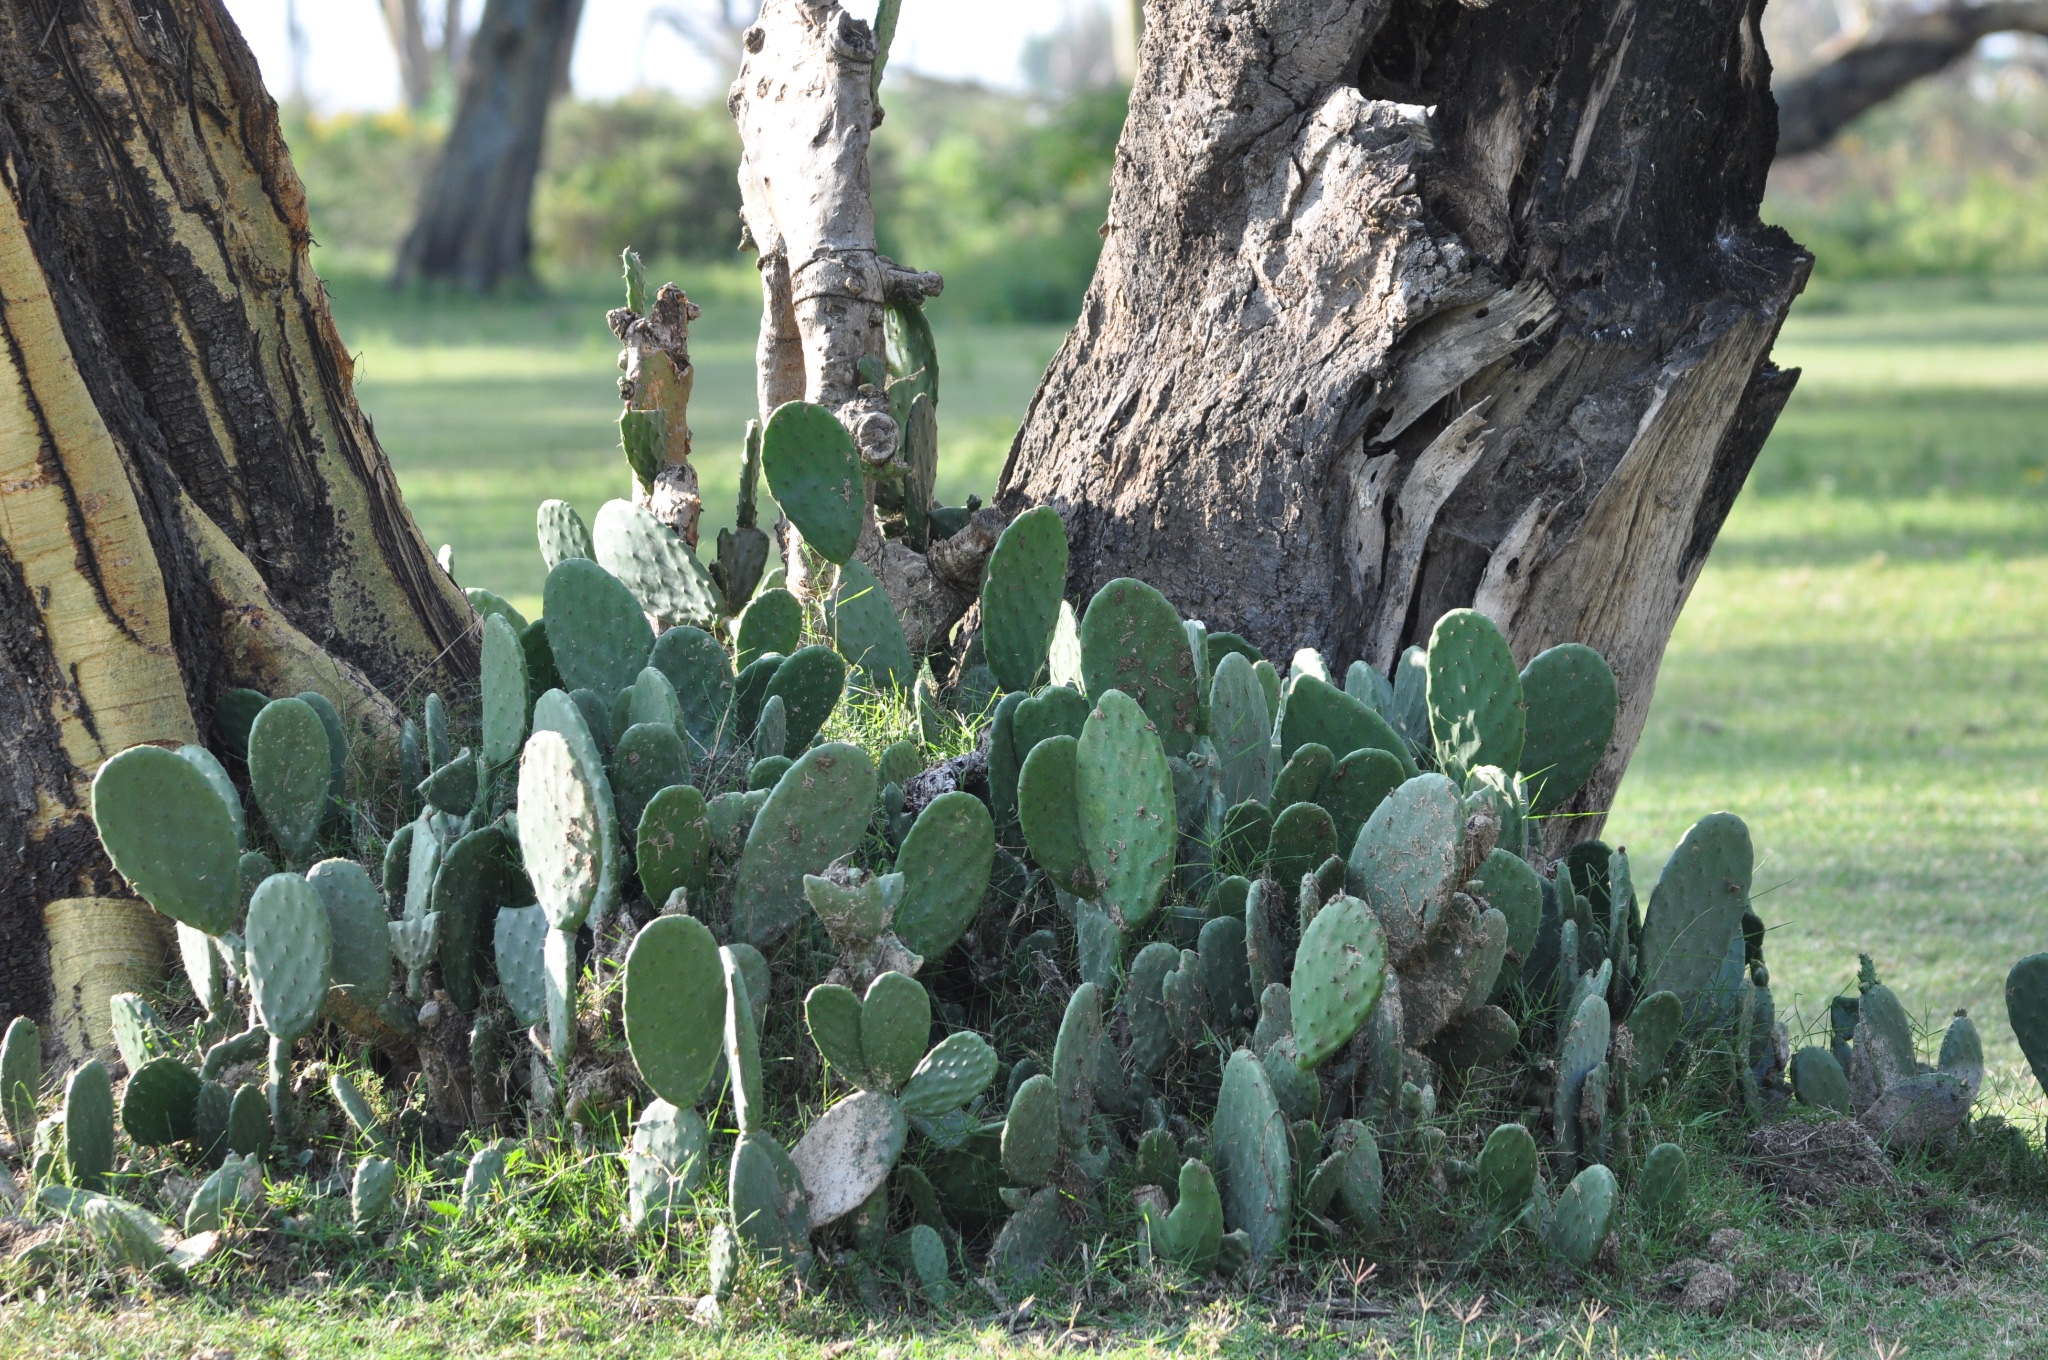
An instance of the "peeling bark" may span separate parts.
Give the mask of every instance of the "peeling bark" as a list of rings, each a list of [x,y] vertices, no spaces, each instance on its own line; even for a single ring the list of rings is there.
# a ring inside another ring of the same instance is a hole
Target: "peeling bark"
[[[101,760],[130,745],[211,740],[213,703],[226,687],[320,691],[335,703],[368,764],[395,741],[396,694],[456,682],[474,666],[473,616],[459,590],[434,564],[352,391],[351,367],[309,263],[306,206],[251,54],[217,0],[27,0],[0,9],[0,649],[0,1013],[54,1017],[70,1050],[102,1040],[105,950],[61,949],[54,979],[50,946],[63,921],[148,913],[103,858],[89,815],[90,781]],[[99,924],[96,943],[132,935],[137,958],[150,953],[152,934]]]
[[[1005,467],[997,507],[1057,506],[1069,525],[1073,598],[1125,574],[1159,585],[1187,615],[1244,634],[1271,656],[1319,645],[1338,671],[1359,657],[1385,671],[1449,609],[1479,602],[1505,628],[1519,660],[1567,639],[1597,646],[1618,671],[1623,711],[1610,756],[1547,836],[1552,851],[1596,833],[1644,720],[1666,639],[1718,529],[1795,377],[1769,364],[1770,347],[1811,258],[1755,213],[1778,136],[1755,0],[1650,7],[1633,0],[1537,0],[1475,9],[1447,0],[1274,0],[1248,9],[1200,0],[1154,0],[1115,174],[1105,248],[1080,321],[1046,374]]]

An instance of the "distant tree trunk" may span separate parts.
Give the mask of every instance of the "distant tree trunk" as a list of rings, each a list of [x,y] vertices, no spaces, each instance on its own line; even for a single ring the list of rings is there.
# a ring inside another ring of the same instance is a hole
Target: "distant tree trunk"
[[[434,53],[428,44],[420,0],[381,0],[382,12],[398,64],[402,96],[408,109],[418,112],[433,95],[436,71]]]
[[[328,695],[370,769],[393,742],[397,697],[473,670],[472,611],[421,540],[352,387],[352,367],[309,261],[307,208],[256,64],[220,0],[19,0],[0,8],[0,650],[0,1012],[52,1019],[58,1045],[72,1054],[107,1041],[106,995],[161,963],[161,920],[130,895],[101,852],[90,815],[90,780],[103,759],[134,743],[210,742],[214,701],[228,687]]]
[[[435,279],[482,291],[531,274],[530,210],[550,102],[564,82],[583,0],[489,0],[475,34],[470,38],[456,119],[436,167],[423,186],[417,217],[401,251],[396,278],[401,283]]]
[[[2048,0],[1975,0],[1908,12],[1842,45],[1822,50],[1817,67],[1778,87],[1779,123],[1778,155],[1787,156],[1821,149],[1859,115],[1902,92],[1911,83],[1938,73],[1968,55],[1983,38],[2002,31],[2048,35]]]
[[[1550,833],[1551,850],[1596,833],[1642,727],[1669,632],[1796,375],[1771,365],[1770,349],[1811,257],[1756,214],[1778,135],[1756,0],[1521,0],[1473,8],[1448,0],[1275,0],[1246,8],[1202,0],[1150,0],[1138,79],[1119,149],[1104,250],[1079,322],[1046,374],[1003,471],[1000,508],[1053,503],[1069,522],[1075,599],[1124,574],[1151,581],[1212,629],[1238,630],[1281,663],[1301,644],[1322,647],[1337,672],[1359,657],[1385,672],[1451,608],[1474,604],[1504,627],[1519,659],[1569,639],[1600,648],[1620,675],[1622,718],[1607,760]]]

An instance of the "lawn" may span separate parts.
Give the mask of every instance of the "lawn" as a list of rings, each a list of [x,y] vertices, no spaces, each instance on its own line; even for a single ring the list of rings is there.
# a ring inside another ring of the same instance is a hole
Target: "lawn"
[[[1962,1006],[1977,1018],[1994,1072],[1987,1101],[2039,1129],[2040,1096],[2005,1025],[2001,983],[2012,960],[2047,945],[2040,784],[2048,697],[2048,280],[1920,281],[1819,290],[1801,303],[1778,356],[1805,373],[1673,636],[1647,731],[1610,823],[1608,840],[1632,846],[1644,881],[1689,822],[1720,807],[1746,816],[1759,846],[1758,885],[1780,1015],[1810,1028],[1866,952],[1931,1030]],[[908,1333],[909,1318],[860,1322],[825,1300],[763,1310],[745,1332],[704,1331],[686,1320],[700,1264],[662,1267],[628,1281],[545,1269],[552,1223],[433,1247],[418,1266],[266,1295],[208,1291],[170,1308],[125,1305],[81,1312],[54,1298],[14,1309],[0,1352],[133,1356],[395,1354],[1013,1355],[1069,1340],[1132,1354],[1461,1354],[1459,1313],[1483,1303],[1469,1355],[2037,1355],[2048,1342],[2048,1293],[2036,1285],[2048,1224],[1978,1175],[1791,1212],[1724,1161],[1704,1162],[1694,1222],[1672,1237],[1625,1243],[1622,1267],[1576,1288],[1529,1273],[1432,1286],[1427,1308],[1395,1264],[1366,1293],[1396,1315],[1369,1323],[1306,1306],[1309,1295],[1348,1296],[1347,1286],[1298,1274],[1248,1303],[1239,1291],[1149,1295],[1093,1273],[1053,1318],[970,1292],[948,1331]],[[516,301],[426,303],[347,276],[332,285],[343,334],[358,355],[359,389],[430,544],[452,543],[459,577],[536,606],[542,571],[531,529],[535,503],[561,495],[589,515],[625,483],[613,432],[616,347],[601,322],[617,291],[608,279],[561,280],[549,295]],[[950,326],[934,308],[944,366],[941,497],[988,492],[1058,330]],[[680,274],[706,311],[695,331],[697,457],[706,488],[707,537],[730,518],[741,430],[752,409],[753,300],[741,274]],[[1657,1298],[1645,1278],[1722,1226],[1745,1230],[1744,1302],[1716,1323],[1680,1316]],[[1696,1117],[1683,1140],[1724,1136]]]

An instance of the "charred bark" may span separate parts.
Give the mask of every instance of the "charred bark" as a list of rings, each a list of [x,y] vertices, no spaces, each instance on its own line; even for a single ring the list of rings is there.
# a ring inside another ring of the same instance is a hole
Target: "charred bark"
[[[1317,644],[1339,670],[1358,657],[1385,671],[1450,608],[1475,604],[1502,625],[1521,660],[1554,643],[1581,639],[1607,654],[1622,683],[1622,718],[1607,760],[1550,833],[1553,850],[1595,832],[1641,729],[1670,627],[1794,377],[1770,365],[1770,347],[1811,258],[1756,214],[1778,133],[1756,0],[1538,0],[1474,9],[1446,0],[1284,0],[1249,8],[1196,0],[1153,0],[1115,177],[1104,251],[1080,321],[1049,369],[1010,454],[998,496],[1005,511],[1050,502],[1069,522],[1075,598],[1125,574],[1157,584],[1191,617],[1243,633],[1273,656]]]
[[[1816,68],[1778,87],[1779,124],[1778,155],[1794,155],[1821,149],[1860,114],[1900,93],[1913,82],[1937,74],[1969,54],[1981,39],[2001,31],[2048,35],[2048,0],[1984,0],[1910,12],[1846,43],[1823,50]]]
[[[352,369],[309,263],[306,206],[252,56],[218,0],[25,0],[0,9],[0,640],[0,969],[0,1013],[54,1016],[71,1047],[105,1039],[106,958],[147,952],[159,924],[105,863],[89,815],[90,779],[103,759],[132,744],[209,741],[214,701],[226,687],[327,694],[370,764],[393,738],[393,695],[458,677],[469,665],[471,610],[426,549],[352,390]],[[58,950],[71,975],[51,977],[51,954],[62,938],[84,943]]]
[[[581,13],[582,0],[490,0],[468,45],[456,118],[438,162],[423,187],[417,216],[402,248],[396,276],[400,284],[433,279],[483,291],[531,274],[530,210],[549,106],[564,80]]]

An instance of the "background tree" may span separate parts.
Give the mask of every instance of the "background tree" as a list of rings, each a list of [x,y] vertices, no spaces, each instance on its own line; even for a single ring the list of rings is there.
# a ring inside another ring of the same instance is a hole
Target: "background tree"
[[[488,0],[469,50],[455,120],[440,158],[423,187],[417,217],[400,253],[395,280],[404,283],[435,279],[481,290],[530,274],[532,249],[531,206],[549,106],[565,83],[583,0]]]
[[[444,0],[438,33],[430,40],[421,0],[380,0],[381,9],[398,63],[402,96],[407,108],[417,113],[430,102],[444,74],[455,85],[461,82],[468,37],[462,18],[462,0]]]
[[[90,780],[102,759],[134,743],[212,742],[214,702],[227,687],[325,694],[338,708],[367,770],[394,738],[395,699],[415,686],[450,682],[470,664],[469,607],[422,542],[352,387],[352,368],[310,264],[304,199],[253,57],[218,0],[26,0],[0,8],[0,452],[0,891],[0,1010],[56,1019],[60,1044],[105,1042],[106,995],[139,982],[161,963],[162,919],[130,897],[102,853],[90,816]]]

